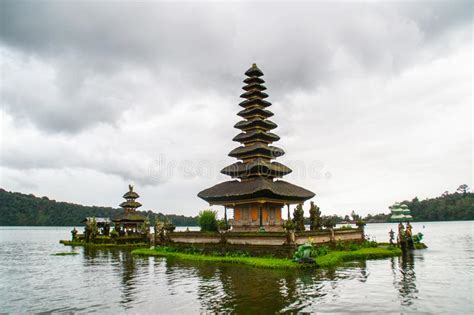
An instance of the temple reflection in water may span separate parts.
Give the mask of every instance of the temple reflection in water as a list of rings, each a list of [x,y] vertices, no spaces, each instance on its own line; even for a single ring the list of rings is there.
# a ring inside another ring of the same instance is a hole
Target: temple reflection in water
[[[273,270],[221,264],[200,263],[161,258],[147,258],[133,257],[129,252],[120,250],[83,248],[84,273],[91,269],[106,268],[117,281],[113,287],[115,291],[104,292],[104,298],[114,299],[125,309],[131,309],[138,304],[148,304],[150,311],[156,310],[157,305],[161,304],[170,310],[181,311],[252,313],[260,312],[263,306],[267,313],[291,311],[312,312],[338,312],[343,310],[337,305],[328,302],[354,298],[363,304],[364,300],[357,296],[357,290],[364,286],[372,286],[373,281],[378,281],[377,275],[372,274],[374,269],[392,270],[392,287],[384,285],[386,291],[395,293],[398,297],[398,303],[402,308],[413,304],[419,293],[416,285],[415,258],[412,253],[386,260],[366,262],[355,262],[333,269],[305,270]],[[110,284],[101,283],[102,279],[95,279],[97,286],[110,287]],[[149,287],[151,291],[143,291],[140,287]],[[156,295],[156,288],[160,288],[161,295]],[[348,290],[354,293],[348,296]]]

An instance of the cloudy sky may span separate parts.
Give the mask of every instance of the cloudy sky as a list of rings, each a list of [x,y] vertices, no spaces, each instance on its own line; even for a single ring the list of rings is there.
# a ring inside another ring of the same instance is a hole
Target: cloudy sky
[[[134,183],[145,209],[168,213],[195,214],[208,205],[196,196],[199,191],[227,179],[219,170],[235,161],[226,155],[238,144],[230,140],[239,132],[231,126],[236,123],[245,70],[255,61],[264,72],[278,134],[282,139],[277,143],[287,154],[278,160],[295,170],[284,179],[316,192],[314,200],[325,213],[345,214],[354,209],[362,214],[388,211],[387,207],[396,200],[437,196],[464,183],[472,186],[473,129],[472,96],[473,7],[470,1],[375,3],[354,2],[285,4],[268,2],[254,3],[183,3],[81,2],[8,1],[0,0],[0,141],[0,188],[89,205],[117,206],[129,183]]]

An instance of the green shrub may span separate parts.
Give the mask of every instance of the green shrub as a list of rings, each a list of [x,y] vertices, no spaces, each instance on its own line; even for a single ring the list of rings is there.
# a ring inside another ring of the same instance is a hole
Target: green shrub
[[[237,251],[233,252],[227,252],[225,255],[225,256],[230,257],[250,257],[250,254],[246,251]]]
[[[358,228],[362,228],[366,225],[365,221],[364,221],[361,219],[360,219],[356,221],[356,224]]]
[[[203,249],[197,248],[193,246],[189,247],[186,247],[183,251],[184,253],[191,254],[201,254],[203,253]]]
[[[230,225],[228,225],[224,219],[220,219],[222,220],[218,220],[217,223],[219,230],[224,231],[226,231],[230,229]]]
[[[289,220],[284,221],[283,226],[283,228],[287,231],[295,230],[295,225],[291,219]]]
[[[315,203],[311,201],[310,204],[310,211],[309,209],[310,217],[310,229],[311,231],[320,230],[322,227],[322,221],[320,208],[314,204]]]
[[[209,210],[204,210],[199,213],[198,218],[198,223],[201,229],[201,231],[212,232],[217,231],[218,229],[217,215],[217,211],[212,210],[208,209]]]
[[[361,247],[368,248],[373,248],[378,247],[378,243],[375,241],[373,241],[367,240],[363,242]]]
[[[324,255],[328,254],[329,250],[329,249],[326,245],[322,245],[314,248],[311,252],[311,257],[315,258],[320,256],[324,256]]]
[[[305,230],[304,219],[304,211],[302,207],[302,204],[298,204],[294,210],[293,215],[293,222],[295,226],[296,231],[303,231]]]
[[[166,221],[164,224],[163,228],[168,232],[172,232],[176,229],[176,225],[175,225],[170,221]]]
[[[345,243],[340,240],[338,240],[335,245],[334,248],[334,249],[338,251],[342,251],[346,250],[346,246]]]
[[[351,242],[349,245],[349,250],[351,251],[355,251],[359,249],[359,246],[356,244]]]
[[[352,226],[348,224],[349,225],[344,225],[339,228],[341,230],[351,230],[352,228]]]
[[[117,238],[119,235],[119,234],[115,229],[110,232],[110,236],[113,238]]]
[[[336,225],[336,217],[334,216],[323,216],[322,219],[323,226],[327,229],[331,229],[335,227]]]

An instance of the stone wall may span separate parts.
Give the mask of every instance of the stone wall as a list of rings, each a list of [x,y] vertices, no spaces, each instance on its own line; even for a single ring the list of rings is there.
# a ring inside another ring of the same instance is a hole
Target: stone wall
[[[222,237],[220,233],[194,232],[174,232],[168,234],[168,238],[171,243],[177,243],[198,244],[215,244],[222,243]]]
[[[275,246],[279,246],[283,245],[288,244],[287,239],[287,235],[284,233],[274,233],[270,232],[262,233],[237,233],[231,232],[225,234],[225,239],[227,244],[246,245],[256,245]]]
[[[303,232],[295,233],[295,244],[300,245],[306,243],[310,239],[312,244],[322,244],[334,242],[339,241],[345,241],[360,242],[364,240],[364,234],[363,230],[359,229],[348,229],[340,230],[336,229],[332,231],[307,231]]]
[[[254,232],[228,232],[224,233],[212,232],[173,232],[166,235],[163,245],[168,245],[181,248],[194,248],[206,253],[218,252],[222,253],[235,252],[244,252],[258,256],[270,255],[278,257],[291,257],[298,246],[310,240],[313,244],[331,245],[338,241],[349,242],[362,242],[364,233],[362,229],[348,229],[350,230],[314,231],[308,231],[292,233],[282,232],[266,232],[262,233]]]
[[[362,229],[358,229],[354,230],[335,230],[334,237],[334,241],[363,241],[364,239],[364,230]]]
[[[262,233],[254,232],[229,232],[225,233],[195,232],[174,232],[167,235],[168,243],[189,244],[226,244],[244,246],[269,246],[300,245],[310,240],[313,244],[325,244],[338,241],[346,241],[359,242],[363,241],[363,230],[359,229],[337,230],[329,231],[309,231],[292,233],[280,232],[266,232]]]

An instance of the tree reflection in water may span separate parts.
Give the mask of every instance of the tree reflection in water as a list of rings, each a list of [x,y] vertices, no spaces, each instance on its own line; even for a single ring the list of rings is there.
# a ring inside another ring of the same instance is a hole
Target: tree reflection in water
[[[394,279],[393,283],[395,288],[399,291],[399,295],[400,299],[402,305],[411,305],[418,296],[418,290],[416,286],[416,282],[415,265],[413,252],[405,251],[401,257],[395,257],[391,259],[391,263],[392,271]]]
[[[353,299],[358,299],[358,290],[362,290],[370,277],[369,269],[365,261],[352,262],[333,269],[299,270],[274,270],[224,264],[215,264],[174,259],[134,257],[127,251],[108,249],[100,249],[84,248],[84,270],[87,274],[84,278],[86,287],[99,287],[108,303],[113,305],[114,301],[121,306],[122,310],[130,310],[139,305],[140,309],[158,310],[162,308],[179,313],[185,312],[222,313],[263,313],[296,312],[338,312],[345,309],[345,305],[353,305]],[[403,256],[385,261],[391,265],[394,286],[398,295],[401,305],[412,305],[418,294],[414,269],[414,258],[412,253],[408,253]],[[364,301],[357,307],[365,311]]]

